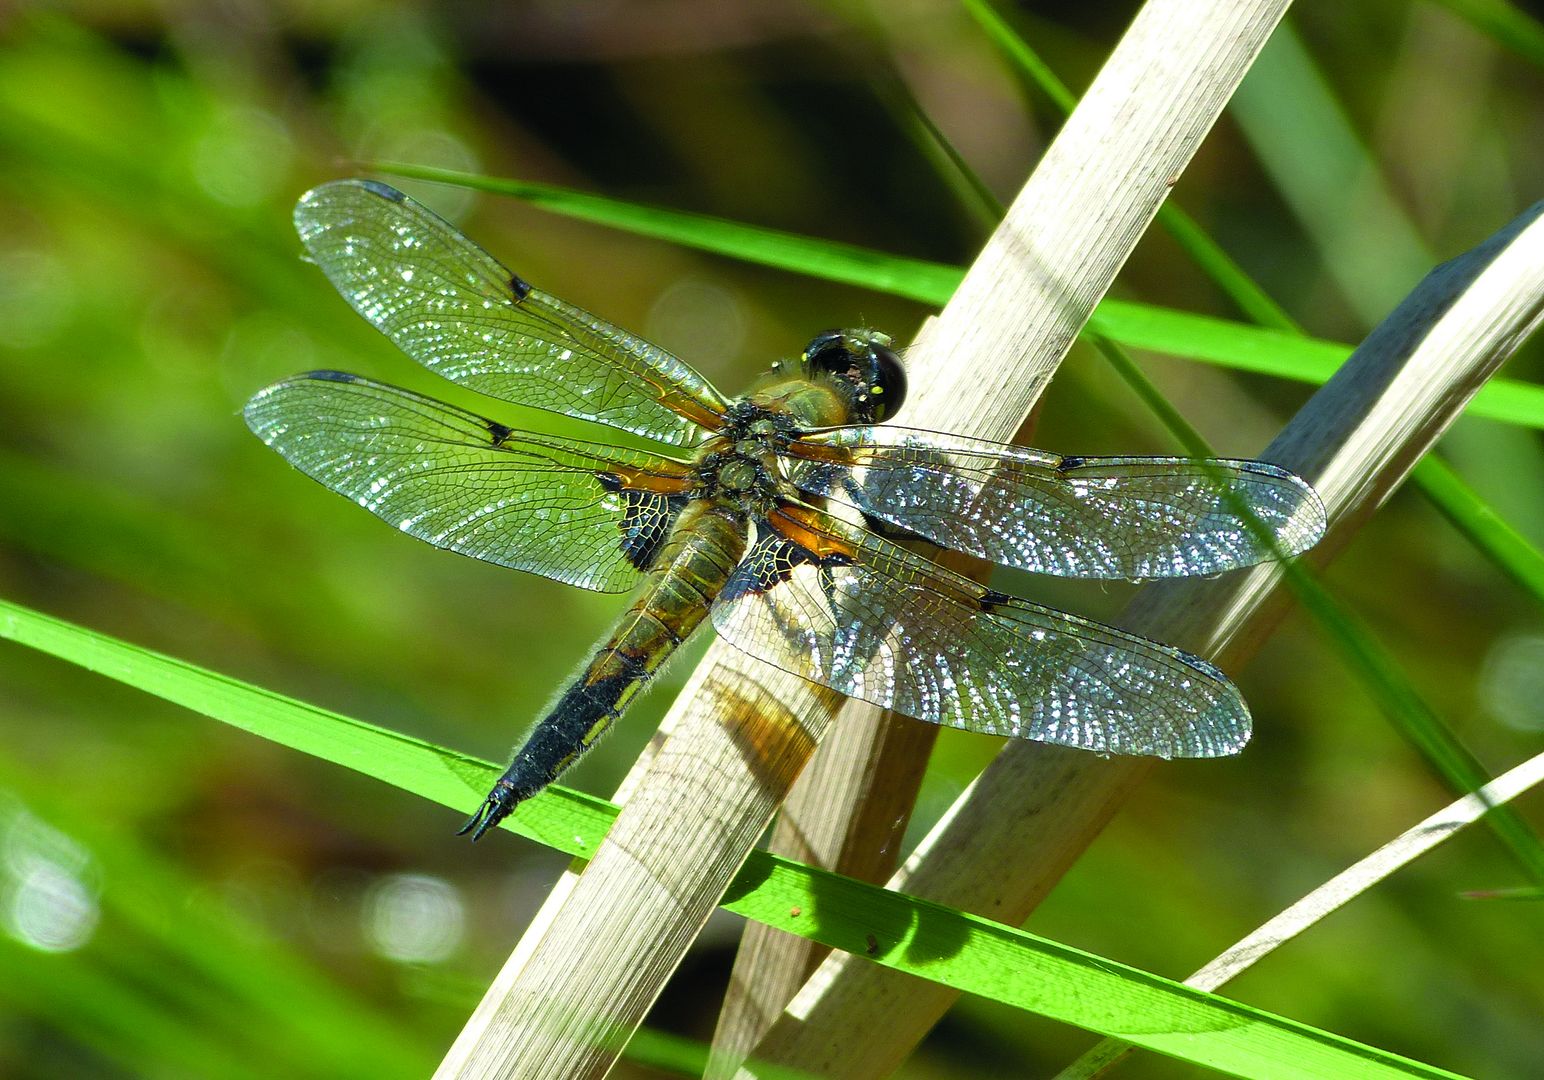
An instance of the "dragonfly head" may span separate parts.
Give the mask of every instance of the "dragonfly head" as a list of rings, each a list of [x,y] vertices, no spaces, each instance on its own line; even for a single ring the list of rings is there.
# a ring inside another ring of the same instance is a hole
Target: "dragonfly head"
[[[841,329],[825,331],[812,339],[801,356],[801,364],[807,377],[831,379],[848,400],[851,423],[874,423],[892,417],[903,403],[906,392],[906,378],[900,359],[892,348],[892,339],[883,333],[867,329]]]

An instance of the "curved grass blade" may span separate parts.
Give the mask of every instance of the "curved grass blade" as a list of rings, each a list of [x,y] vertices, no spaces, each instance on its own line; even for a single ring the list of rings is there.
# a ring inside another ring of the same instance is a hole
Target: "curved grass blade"
[[[959,911],[758,852],[752,854],[724,899],[726,909],[884,965],[1210,1068],[1258,1077],[1449,1077],[1453,1074]],[[471,810],[500,767],[328,711],[0,600],[0,635],[286,746],[355,770],[464,812]],[[553,786],[507,819],[510,829],[579,858],[594,850],[617,813],[610,803]]]
[[[1187,979],[1188,984],[1214,991],[1366,891],[1476,821],[1544,781],[1544,754],[1539,754],[1515,767],[1477,791],[1436,812],[1330,879],[1245,936]],[[1107,1039],[1085,1053],[1056,1076],[1055,1080],[1092,1080],[1126,1055],[1130,1047]],[[1466,899],[1544,899],[1544,889],[1520,888],[1482,894],[1474,892],[1462,894]]]
[[[964,273],[960,268],[676,210],[648,206],[541,183],[494,178],[430,167],[376,161],[368,167],[382,173],[461,186],[520,199],[548,211],[744,261],[880,291],[934,306],[945,303]],[[1352,350],[1350,345],[1307,338],[1278,329],[1260,327],[1135,302],[1104,299],[1089,321],[1089,328],[1121,344],[1241,370],[1318,385],[1325,382]],[[1522,426],[1544,429],[1544,385],[1495,378],[1476,394],[1466,413]]]

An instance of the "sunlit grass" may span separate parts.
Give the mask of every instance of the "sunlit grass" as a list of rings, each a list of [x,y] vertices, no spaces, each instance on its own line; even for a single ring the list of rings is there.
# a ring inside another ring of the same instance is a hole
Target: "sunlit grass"
[[[848,23],[840,35],[793,21],[764,41],[705,22],[687,52],[648,54],[649,37],[598,21],[582,34],[528,12],[516,39],[481,34],[441,15],[370,7],[272,15],[278,34],[124,10],[16,18],[0,48],[0,541],[0,595],[381,725],[349,751],[373,778],[401,766],[393,746],[434,747],[425,800],[202,722],[15,646],[0,648],[1,809],[45,821],[67,844],[13,848],[4,900],[55,888],[60,919],[0,945],[0,1072],[228,1075],[423,1075],[449,1043],[474,994],[424,995],[420,975],[484,986],[555,867],[528,845],[454,845],[445,800],[462,808],[613,609],[603,602],[421,551],[279,468],[244,431],[236,410],[256,386],[306,367],[345,367],[408,383],[417,377],[300,260],[287,215],[297,193],[364,160],[432,162],[443,176],[529,175],[509,193],[586,225],[451,191],[489,248],[568,282],[563,294],[639,330],[671,284],[710,281],[744,330],[744,349],[687,359],[747,372],[831,322],[879,322],[900,333],[954,288],[980,223],[886,123],[857,72],[889,58]],[[1141,968],[1173,973],[1428,809],[1441,795],[1382,729],[1335,657],[1292,626],[1244,680],[1262,731],[1246,759],[1176,775],[1100,846],[1045,914],[1066,940]],[[1415,500],[1394,501],[1327,584],[1375,632],[1423,709],[1445,716],[1475,751],[1465,784],[1528,752],[1538,731],[1501,725],[1487,705],[1510,669],[1485,662],[1493,644],[1537,636],[1544,396],[1536,352],[1526,352],[1471,404],[1448,465],[1431,458],[1415,474],[1455,530]],[[1192,219],[1164,211],[1176,254],[1156,239],[1092,328],[1130,349],[1202,361],[1208,368],[1155,365],[1160,392],[1211,387],[1184,415],[1215,438],[1262,439],[1279,413],[1334,370],[1364,326],[1294,225],[1281,186],[1226,125],[1176,192]],[[1539,966],[1524,904],[1453,904],[1460,889],[1508,890],[1518,874],[1501,853],[1461,840],[1440,859],[1348,909],[1238,993],[1280,1014],[1478,1074],[1513,1074],[1529,1060]],[[1464,2],[1417,9],[1370,7],[1355,35],[1342,14],[1302,11],[1304,43],[1425,244],[1449,252],[1484,235],[1537,194],[1537,103],[1530,90],[1539,27],[1516,7]],[[1054,124],[1042,98],[1009,103],[977,23],[950,8],[907,60],[905,86],[984,179],[976,189],[1007,195]],[[442,960],[405,963],[375,951],[362,899],[373,885],[415,873],[450,883],[467,912],[462,944]],[[1002,1075],[970,1054],[1055,1069],[1054,1036],[981,998],[966,1006],[972,1046],[921,1052],[936,1075]],[[1150,439],[1151,427],[1062,390],[1044,427],[1067,451]],[[1091,73],[1119,27],[1044,19],[1031,10],[1020,24],[1059,70]],[[1451,62],[1423,67],[1442,104],[1421,114],[1427,143],[1400,144],[1401,75],[1432,41]],[[577,782],[600,790],[645,737],[640,714]],[[951,737],[934,763],[934,795],[964,784],[979,748]],[[713,976],[672,1000],[683,1022],[711,1023]],[[607,815],[595,800],[563,793],[557,804],[598,836]],[[768,919],[811,905],[807,889],[764,899]],[[666,1063],[688,1075],[701,1048],[663,1042]],[[1327,144],[1286,148],[1311,174]],[[1416,981],[1444,988],[1428,1009],[1411,1006]],[[563,817],[546,838],[571,845],[576,819]]]

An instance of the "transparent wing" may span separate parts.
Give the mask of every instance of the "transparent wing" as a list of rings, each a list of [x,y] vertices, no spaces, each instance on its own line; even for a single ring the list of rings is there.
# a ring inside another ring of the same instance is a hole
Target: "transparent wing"
[[[315,372],[276,383],[255,395],[243,411],[249,428],[295,467],[408,534],[445,549],[597,591],[614,592],[631,588],[659,548],[690,484],[683,466],[666,458],[575,441],[519,434],[496,422],[410,392],[339,372]]]
[[[347,180],[322,185],[301,197],[294,212],[296,228],[311,257],[355,309],[409,355],[442,376],[493,397],[603,423],[673,445],[688,445],[700,439],[700,428],[716,428],[725,403],[716,390],[690,367],[657,347],[530,286],[438,216],[389,186],[371,181]]]
[[[1037,740],[1103,752],[1168,757],[1210,757],[1235,753],[1250,737],[1249,713],[1235,686],[1213,665],[1177,649],[991,591],[879,537],[807,507],[785,506],[773,512],[711,610],[720,635],[747,652],[807,679],[919,719],[984,733]]]
[[[1034,572],[1076,577],[1140,579],[1215,573],[1301,552],[1316,542],[1325,530],[1325,512],[1313,489],[1286,469],[1260,461],[1155,457],[1062,457],[1037,450],[885,425],[841,428],[809,434],[794,443],[785,461],[791,481],[803,491],[841,502],[947,547]]]

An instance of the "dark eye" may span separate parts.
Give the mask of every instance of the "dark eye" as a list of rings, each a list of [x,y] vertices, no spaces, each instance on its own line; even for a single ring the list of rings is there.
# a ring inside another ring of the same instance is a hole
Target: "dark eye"
[[[864,330],[831,330],[816,336],[805,349],[804,360],[809,375],[829,375],[846,388],[852,423],[872,423],[893,415],[905,399],[906,379],[899,359],[888,346],[888,338],[874,331]]]
[[[907,381],[903,366],[898,356],[888,347],[874,342],[871,347],[873,381],[869,391],[875,419],[881,420],[894,416],[906,399]]]

